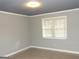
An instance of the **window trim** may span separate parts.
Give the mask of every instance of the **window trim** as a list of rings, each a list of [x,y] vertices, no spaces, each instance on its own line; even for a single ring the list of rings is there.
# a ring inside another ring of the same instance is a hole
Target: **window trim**
[[[55,17],[43,18],[41,22],[42,22],[42,37],[45,39],[59,39],[66,40],[67,38],[67,16],[55,16]],[[43,21],[46,19],[52,19],[53,18],[60,18],[58,19],[62,18],[60,19],[65,19],[65,24],[66,22],[65,27],[65,37],[61,38],[53,36],[54,37],[44,37],[43,34]]]

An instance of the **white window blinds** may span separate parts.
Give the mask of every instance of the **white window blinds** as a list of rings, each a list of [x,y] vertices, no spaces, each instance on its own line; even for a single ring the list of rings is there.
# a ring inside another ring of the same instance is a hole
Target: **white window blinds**
[[[42,19],[42,27],[43,37],[45,38],[49,38],[53,39],[51,38],[56,39],[66,39],[67,37],[67,16],[60,16],[56,17],[46,18]]]

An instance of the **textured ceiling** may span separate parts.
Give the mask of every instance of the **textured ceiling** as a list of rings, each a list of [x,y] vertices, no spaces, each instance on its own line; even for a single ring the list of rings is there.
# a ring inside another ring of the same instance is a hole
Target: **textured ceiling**
[[[4,11],[17,13],[31,16],[32,15],[34,15],[46,13],[60,11],[70,9],[79,8],[79,0],[39,0],[42,2],[42,6],[40,8],[32,9],[24,6],[24,5],[27,1],[31,1],[29,0],[0,0],[0,11]]]

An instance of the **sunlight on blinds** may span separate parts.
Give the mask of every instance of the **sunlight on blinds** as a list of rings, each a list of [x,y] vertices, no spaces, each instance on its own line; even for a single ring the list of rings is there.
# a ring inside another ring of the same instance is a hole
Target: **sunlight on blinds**
[[[66,39],[67,37],[67,16],[60,16],[56,17],[46,18],[42,19],[42,27],[43,37],[46,38],[59,39]]]

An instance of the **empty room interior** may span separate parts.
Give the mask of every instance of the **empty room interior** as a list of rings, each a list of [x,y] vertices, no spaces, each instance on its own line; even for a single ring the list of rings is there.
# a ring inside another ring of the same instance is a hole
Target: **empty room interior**
[[[0,59],[79,59],[79,0],[0,0]]]

